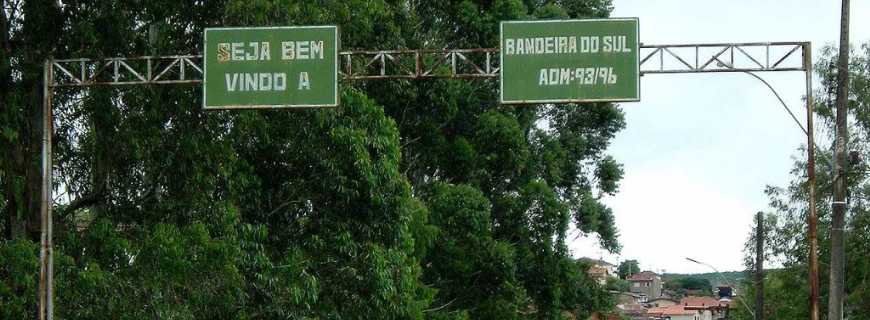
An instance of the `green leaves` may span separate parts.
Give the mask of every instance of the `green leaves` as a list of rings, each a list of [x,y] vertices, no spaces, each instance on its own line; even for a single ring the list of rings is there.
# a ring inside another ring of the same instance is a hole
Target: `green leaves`
[[[430,219],[438,231],[434,246],[422,262],[424,269],[424,280],[439,290],[433,305],[436,306],[432,317],[439,319],[455,314],[457,319],[466,316],[473,318],[516,318],[520,309],[528,299],[517,278],[514,251],[511,244],[493,238],[492,221],[490,215],[491,205],[480,191],[468,185],[453,185],[437,183],[426,191],[426,202],[430,204]]]
[[[784,187],[768,187],[766,192],[775,211],[765,217],[765,259],[784,265],[782,269],[767,273],[765,280],[765,295],[770,303],[765,310],[765,319],[792,319],[806,314],[808,304],[805,298],[809,293],[807,264],[808,244],[806,237],[806,212],[807,194],[805,173],[805,161],[799,159],[794,165],[792,172],[793,178],[790,184]],[[870,284],[870,270],[866,261],[870,261],[870,227],[870,213],[868,173],[866,164],[854,163],[849,172],[847,184],[849,205],[846,220],[846,260],[845,285],[847,297],[844,312],[851,319],[866,319],[870,308],[870,293],[867,289]],[[864,160],[870,155],[870,122],[865,121],[870,115],[870,96],[866,85],[870,82],[870,45],[865,44],[850,56],[850,96],[849,107],[850,121],[848,149],[853,150]],[[816,156],[817,175],[816,202],[819,219],[819,275],[828,274],[830,254],[830,213],[833,176],[826,159],[834,159],[830,150],[817,150],[815,152],[827,154],[823,156]],[[820,125],[833,132],[834,120],[833,103],[836,89],[836,48],[826,47],[821,50],[821,58],[814,65],[823,86],[814,95],[818,114],[822,120]],[[747,270],[753,266],[755,238],[754,232],[749,235],[745,250]],[[827,301],[826,277],[822,277],[821,301]],[[833,137],[827,135],[828,143],[817,141],[819,145],[832,145]],[[823,315],[826,303],[821,303]]]
[[[31,313],[31,306],[36,304],[37,276],[39,267],[38,256],[38,244],[23,240],[16,240],[0,243],[0,281],[0,318],[8,319],[20,319],[29,318]]]
[[[430,80],[418,81],[342,82],[341,106],[333,109],[202,112],[198,87],[112,87],[78,91],[56,89],[56,189],[64,196],[56,226],[57,313],[64,319],[130,319],[153,318],[200,319],[554,319],[566,311],[579,316],[608,307],[607,298],[568,254],[565,237],[572,223],[584,233],[597,233],[610,251],[618,248],[612,214],[598,199],[617,191],[622,172],[620,165],[604,153],[611,137],[625,125],[619,108],[608,104],[510,107],[496,105],[497,82],[489,80]],[[479,1],[305,1],[277,0],[186,2],[160,0],[124,2],[91,0],[60,8],[25,1],[30,16],[10,34],[28,47],[13,52],[15,64],[0,65],[0,75],[20,74],[0,95],[6,108],[0,111],[0,144],[12,151],[0,158],[2,225],[13,230],[11,238],[22,239],[27,225],[36,225],[38,192],[38,114],[41,62],[49,55],[87,57],[199,53],[204,27],[335,24],[340,27],[343,49],[470,48],[497,46],[499,21],[526,18],[606,16],[610,1],[589,0],[548,2],[513,0]],[[27,318],[35,308],[36,247],[25,239],[0,243],[0,317]]]
[[[617,269],[617,273],[620,279],[627,279],[631,275],[636,274],[641,272],[638,260],[623,260],[619,265]]]

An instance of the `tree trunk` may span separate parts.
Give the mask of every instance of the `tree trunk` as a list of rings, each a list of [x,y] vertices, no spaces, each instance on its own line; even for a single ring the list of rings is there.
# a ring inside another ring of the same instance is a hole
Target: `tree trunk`
[[[12,19],[5,10],[0,17],[0,25],[2,36],[2,44],[0,68],[0,101],[3,105],[4,126],[16,134],[14,140],[7,137],[0,138],[0,147],[7,151],[2,155],[2,189],[5,206],[0,207],[5,215],[4,236],[10,239],[26,237],[34,241],[38,241],[40,228],[41,176],[40,155],[42,134],[43,62],[53,51],[61,27],[59,9],[50,1],[25,1],[16,9],[19,17],[23,17],[18,38],[12,38]],[[21,61],[15,71],[20,72],[21,78],[16,81],[11,77],[13,69],[9,63],[13,56]],[[2,1],[4,7],[10,4],[6,1]]]

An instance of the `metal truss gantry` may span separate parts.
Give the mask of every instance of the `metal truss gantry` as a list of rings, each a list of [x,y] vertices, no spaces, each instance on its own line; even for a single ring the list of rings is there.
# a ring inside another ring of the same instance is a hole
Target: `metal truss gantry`
[[[52,147],[53,125],[52,106],[53,88],[71,87],[145,85],[200,84],[203,80],[203,55],[175,55],[171,56],[148,56],[125,58],[81,59],[49,59],[44,64],[44,83],[42,161],[42,201],[41,205],[42,229],[40,260],[39,309],[40,319],[53,319],[52,185]],[[639,69],[640,75],[655,74],[741,72],[804,71],[806,83],[807,139],[807,182],[809,194],[808,217],[810,250],[811,319],[818,319],[818,272],[816,231],[815,180],[812,91],[812,51],[810,42],[768,42],[764,43],[730,43],[655,45],[640,45]],[[362,80],[455,78],[460,79],[495,79],[500,75],[499,48],[478,48],[473,49],[347,51],[339,53],[339,77],[344,81]]]
[[[639,64],[641,74],[724,72],[794,71],[804,71],[809,68],[801,57],[805,54],[805,42],[772,42],[765,43],[680,44],[676,45],[642,45]],[[478,48],[472,49],[354,51],[346,51],[339,54],[339,72],[341,80],[415,79],[438,78],[498,78],[500,70],[498,48]],[[177,55],[173,56],[148,56],[128,58],[84,59],[59,59],[50,61],[53,87],[109,85],[167,84],[199,83],[203,80],[202,55]]]

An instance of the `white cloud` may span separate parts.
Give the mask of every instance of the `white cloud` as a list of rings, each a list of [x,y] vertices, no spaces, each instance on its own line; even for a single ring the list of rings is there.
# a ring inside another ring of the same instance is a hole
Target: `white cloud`
[[[720,270],[742,269],[742,249],[756,211],[769,209],[763,191],[766,184],[786,185],[798,147],[805,143],[805,138],[768,89],[755,79],[743,74],[707,74],[703,75],[648,75],[641,80],[642,102],[624,104],[628,128],[617,136],[609,152],[626,167],[619,195],[605,200],[614,210],[623,248],[621,257],[608,257],[597,245],[595,239],[581,238],[569,244],[575,255],[620,259],[639,259],[643,268],[673,272],[710,272],[708,268],[687,262],[684,257],[689,256],[716,266]],[[812,41],[817,57],[820,47],[837,42],[839,29],[839,2],[796,0],[784,5],[782,1],[734,0],[723,6],[714,1],[661,0],[614,0],[614,17],[640,17],[641,42],[649,44],[786,41]],[[803,122],[804,77],[801,72],[760,74],[769,81]],[[870,41],[870,19],[859,19],[870,12],[870,2],[852,2],[851,36],[853,44]]]

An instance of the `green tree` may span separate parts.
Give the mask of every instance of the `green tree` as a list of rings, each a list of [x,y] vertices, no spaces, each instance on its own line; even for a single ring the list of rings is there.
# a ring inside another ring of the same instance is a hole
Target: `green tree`
[[[608,290],[612,291],[627,292],[630,290],[630,282],[626,280],[620,278],[616,278],[608,277],[606,280],[606,284],[605,286]]]
[[[617,273],[620,279],[626,279],[630,276],[634,274],[640,273],[639,262],[636,260],[625,260],[618,265]]]
[[[785,187],[768,187],[766,191],[775,210],[765,216],[765,252],[766,266],[774,261],[782,264],[783,268],[767,274],[765,281],[766,306],[764,312],[766,319],[792,319],[805,316],[808,312],[808,302],[806,298],[809,294],[807,257],[808,247],[805,230],[807,195],[804,177],[805,161],[797,161],[792,172],[794,177],[792,183]],[[849,170],[848,191],[849,204],[847,214],[846,249],[846,295],[845,314],[850,319],[870,319],[870,234],[870,182],[866,162],[852,162]],[[849,107],[849,114],[854,121],[850,122],[850,149],[855,151],[856,159],[870,159],[870,63],[870,44],[864,44],[852,57],[850,65],[851,76]],[[821,148],[817,157],[817,209],[819,216],[819,263],[821,295],[820,300],[821,314],[826,314],[828,264],[830,243],[829,235],[832,194],[830,169],[832,156],[832,148]],[[822,127],[830,129],[820,132],[833,132],[833,113],[834,89],[836,85],[835,48],[827,47],[822,50],[822,58],[815,64],[818,75],[822,82],[822,88],[816,92],[815,104]],[[747,242],[745,263],[749,271],[753,269],[755,234],[751,233]],[[824,136],[820,145],[830,145],[833,136]]]
[[[616,192],[623,169],[605,151],[612,137],[625,126],[622,112],[613,104],[498,106],[496,81],[413,81],[342,82],[341,108],[295,112],[285,110],[202,112],[199,88],[180,86],[102,87],[83,90],[55,89],[55,189],[60,198],[55,205],[57,316],[66,319],[137,319],[142,318],[219,319],[459,319],[466,318],[557,319],[567,312],[579,317],[610,308],[609,297],[568,254],[565,235],[572,224],[584,233],[597,234],[608,251],[620,250],[612,211],[599,200]],[[512,0],[447,2],[368,0],[332,1],[131,1],[85,0],[58,7],[56,1],[2,1],[2,39],[0,66],[0,145],[7,151],[0,159],[0,212],[5,237],[0,247],[0,285],[0,317],[34,318],[37,274],[40,122],[42,63],[48,57],[107,57],[149,54],[198,54],[202,47],[202,30],[207,27],[335,24],[341,28],[343,49],[494,47],[498,42],[498,21],[513,19],[606,17],[611,10],[610,0],[581,0],[550,2]]]
[[[688,276],[686,277],[673,278],[665,281],[664,288],[674,293],[678,296],[695,295],[712,295],[712,285],[708,279],[697,277]]]

